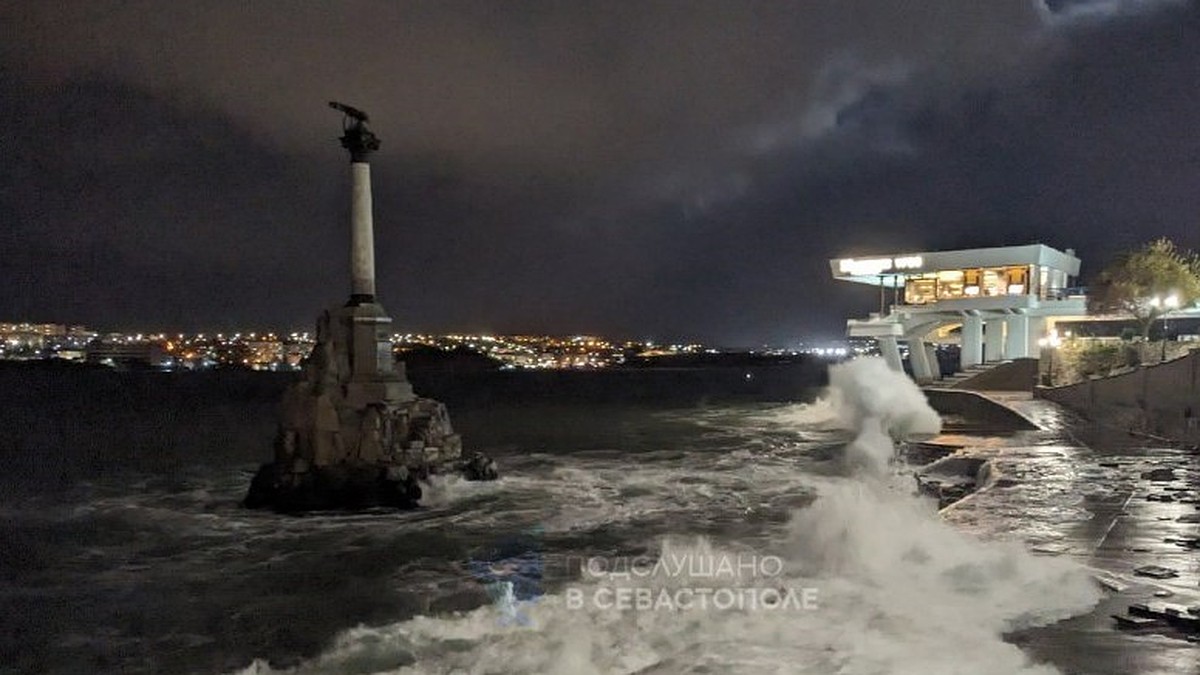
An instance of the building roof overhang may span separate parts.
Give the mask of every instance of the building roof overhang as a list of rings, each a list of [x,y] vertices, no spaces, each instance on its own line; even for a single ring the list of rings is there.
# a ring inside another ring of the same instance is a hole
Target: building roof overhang
[[[1025,265],[1037,265],[1064,272],[1070,276],[1078,276],[1081,261],[1071,253],[1065,252],[1040,244],[1019,246],[983,248],[948,251],[914,252],[887,255],[840,258],[829,260],[834,279],[879,286],[898,288],[903,286],[905,278],[912,275],[947,270]]]

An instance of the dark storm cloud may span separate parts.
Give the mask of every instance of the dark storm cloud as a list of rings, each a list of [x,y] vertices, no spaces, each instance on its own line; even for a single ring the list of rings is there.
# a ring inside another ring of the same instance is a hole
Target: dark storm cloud
[[[293,151],[329,134],[327,122],[313,102],[334,93],[367,107],[389,129],[390,147],[449,154],[461,161],[507,170],[553,169],[580,172],[641,159],[674,159],[675,153],[719,145],[732,128],[756,122],[763,115],[807,108],[813,77],[834,56],[853,53],[865,60],[937,56],[957,57],[1006,45],[1014,33],[1036,19],[1023,3],[986,3],[986,9],[925,0],[887,8],[869,0],[816,3],[745,2],[571,3],[422,2],[236,3],[202,1],[185,3],[137,2],[34,5],[13,20],[10,33],[26,38],[9,44],[8,57],[51,82],[83,70],[97,70],[159,93],[207,103]]]
[[[1033,240],[1079,248],[1089,262],[1131,242],[1165,233],[1196,247],[1196,123],[1192,123],[1200,48],[1194,4],[1172,2],[861,2],[497,3],[35,3],[6,11],[0,114],[10,161],[0,172],[1,248],[10,281],[0,295],[3,314],[152,326],[304,325],[318,305],[334,302],[346,291],[344,159],[333,141],[338,121],[322,102],[336,97],[369,109],[385,145],[375,165],[380,293],[402,325],[426,329],[550,330],[693,336],[728,342],[781,341],[816,331],[833,334],[848,312],[866,311],[875,297],[832,284],[823,259],[854,250],[1024,243]]]

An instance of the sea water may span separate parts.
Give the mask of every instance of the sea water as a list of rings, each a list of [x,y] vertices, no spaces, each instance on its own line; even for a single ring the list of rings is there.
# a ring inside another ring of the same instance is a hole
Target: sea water
[[[752,413],[716,410],[692,419],[735,445],[675,464],[579,464],[557,468],[557,513],[539,523],[543,533],[646,520],[671,523],[676,527],[642,555],[579,555],[580,578],[521,601],[519,622],[512,620],[514,600],[461,613],[417,617],[389,624],[356,627],[341,634],[330,649],[292,672],[533,673],[1001,673],[1054,673],[1049,666],[1032,665],[1019,649],[1001,639],[1006,631],[1048,623],[1088,609],[1099,597],[1086,572],[1067,561],[1030,556],[1018,543],[983,543],[955,531],[940,520],[932,502],[913,496],[910,482],[893,470],[894,439],[937,434],[941,422],[912,383],[874,358],[834,366],[827,395],[817,403]],[[771,527],[723,527],[719,534],[693,534],[722,514],[780,502],[790,494],[809,494],[813,500]],[[849,434],[833,475],[805,471],[797,456],[826,440],[836,427]],[[791,441],[776,445],[763,440],[791,432]],[[242,672],[272,672],[259,661]]]
[[[229,403],[186,389],[166,404],[149,395],[120,407],[134,412],[86,412],[74,430],[37,422],[44,399],[3,421],[29,429],[10,450],[22,470],[4,499],[7,583],[3,588],[7,662],[22,669],[53,672],[268,673],[1052,673],[1051,667],[1034,665],[1002,635],[1087,610],[1098,596],[1084,571],[1063,560],[1031,557],[1020,544],[982,541],[948,527],[893,461],[893,439],[937,433],[939,421],[916,388],[872,359],[834,367],[827,391],[798,380],[795,403],[704,395],[699,400],[627,403],[621,392],[600,386],[604,394],[459,404],[450,410],[469,441],[499,457],[504,478],[491,484],[439,479],[427,492],[425,509],[406,513],[319,514],[298,518],[241,510],[236,503],[263,448],[269,447],[273,393],[269,387]],[[96,441],[87,431],[107,426],[109,437]],[[54,397],[83,396],[70,387]]]

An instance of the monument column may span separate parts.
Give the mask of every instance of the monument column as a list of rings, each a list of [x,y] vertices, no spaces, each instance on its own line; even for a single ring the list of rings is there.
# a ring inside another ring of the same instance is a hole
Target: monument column
[[[380,146],[380,140],[365,126],[369,118],[361,110],[331,101],[330,106],[346,114],[341,142],[351,155],[352,190],[351,209],[351,269],[352,283],[350,305],[374,302],[375,294],[375,279],[372,196],[369,158]]]
[[[377,300],[375,280],[372,191],[369,158],[381,145],[379,139],[367,128],[368,116],[362,110],[332,101],[329,105],[344,114],[341,144],[350,153],[352,186],[351,201],[351,295],[344,307],[334,312],[331,339],[336,345],[345,345],[338,353],[346,361],[346,366],[340,373],[340,382],[344,385],[347,404],[356,409],[378,402],[394,404],[411,400],[414,396],[404,374],[403,365],[396,362],[391,337],[392,320]]]
[[[365,160],[351,162],[353,183],[352,192],[351,270],[352,274],[351,302],[373,302],[375,295],[375,278],[372,201],[370,171],[370,164]]]

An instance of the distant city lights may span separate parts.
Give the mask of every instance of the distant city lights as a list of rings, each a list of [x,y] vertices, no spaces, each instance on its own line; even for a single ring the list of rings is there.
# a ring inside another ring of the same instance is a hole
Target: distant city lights
[[[259,330],[211,333],[102,333],[82,327],[59,324],[0,323],[0,360],[37,360],[56,359],[96,363],[119,367],[149,367],[166,370],[198,370],[225,367],[278,371],[299,370],[315,344],[315,334],[303,331],[280,333]],[[474,352],[495,360],[500,369],[601,369],[638,363],[647,365],[663,357],[702,359],[728,351],[694,342],[619,341],[593,335],[548,336],[544,335],[447,334],[395,333],[391,338],[397,358],[404,361],[406,353],[421,349]],[[809,356],[831,361],[878,353],[873,340],[853,340],[815,345],[801,345],[788,349],[766,347],[748,352],[769,357]]]

